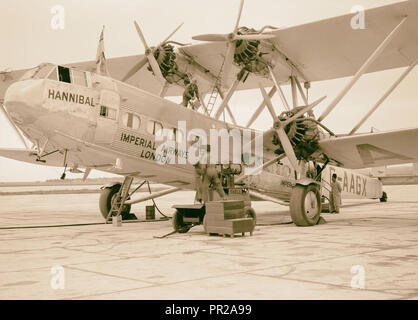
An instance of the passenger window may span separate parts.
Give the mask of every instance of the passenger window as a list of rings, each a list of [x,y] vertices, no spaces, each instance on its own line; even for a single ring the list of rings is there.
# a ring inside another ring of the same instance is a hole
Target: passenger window
[[[69,83],[71,83],[70,70],[70,69],[65,67],[59,66],[58,65],[58,69],[59,81]]]
[[[116,109],[110,108],[106,106],[101,106],[100,109],[100,116],[108,118],[114,120],[116,119],[116,113],[117,113]]]
[[[139,129],[141,120],[140,121],[140,117],[132,113],[124,113],[122,116],[122,122],[124,126],[134,129]]]
[[[84,86],[86,87],[87,85],[87,81],[85,72],[77,70],[72,70],[72,82],[77,85]]]
[[[160,136],[162,135],[162,131],[163,127],[161,123],[157,122],[155,122],[154,133],[156,135]]]
[[[147,132],[154,135],[161,135],[162,133],[162,129],[163,127],[161,123],[156,121],[150,120],[148,122],[147,128]]]

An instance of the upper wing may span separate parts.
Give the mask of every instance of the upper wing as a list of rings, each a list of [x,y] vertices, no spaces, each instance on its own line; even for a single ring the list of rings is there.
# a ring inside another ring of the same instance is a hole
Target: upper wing
[[[271,56],[275,60],[274,69],[279,81],[286,82],[293,73],[285,59],[290,60],[301,73],[300,80],[307,81],[318,81],[353,76],[370,55],[403,18],[408,14],[408,19],[405,23],[396,37],[386,48],[381,55],[366,72],[372,72],[395,68],[408,66],[417,58],[418,46],[418,0],[410,0],[375,8],[365,10],[365,29],[353,29],[350,22],[356,14],[350,14],[288,28],[273,31],[276,38],[270,40],[274,45],[286,58],[282,59],[282,55]],[[190,57],[214,76],[219,76],[223,63],[226,50],[226,42],[211,42],[184,46],[177,50],[177,61],[180,66],[189,66],[185,56]],[[157,93],[161,90],[161,85],[147,68],[143,69],[126,82],[150,92]],[[108,59],[108,65],[111,75],[117,79],[121,79],[132,66],[144,56],[142,55]],[[274,85],[269,79],[251,74],[244,83],[240,83],[238,90],[258,88],[260,81],[265,87]],[[213,84],[200,74],[195,72],[201,92],[209,92],[212,88]],[[184,92],[180,87],[171,86],[167,95],[180,95]],[[237,66],[232,66],[231,82],[239,70]],[[95,61],[87,62],[88,67],[95,69]]]
[[[281,53],[275,57],[274,70],[279,82],[287,82],[292,73],[288,60],[298,68],[301,81],[318,81],[339,78],[354,75],[369,56],[401,20],[404,16],[408,15],[408,19],[405,23],[396,37],[386,48],[381,55],[371,66],[367,72],[371,72],[407,66],[417,58],[418,46],[418,0],[411,0],[365,10],[365,29],[354,30],[351,26],[351,21],[355,15],[349,14],[337,17],[273,31],[276,38],[270,40]],[[177,50],[177,61],[180,67],[190,70],[189,62],[184,56],[191,58],[213,76],[218,76],[222,67],[226,50],[226,43],[219,42],[184,46]],[[144,55],[136,55],[107,59],[108,68],[112,78],[122,79],[132,66],[141,59]],[[153,75],[144,67],[126,82],[156,95],[161,91],[161,85]],[[239,85],[238,90],[258,88],[260,81],[265,87],[274,85],[270,80],[251,74],[245,82]],[[213,85],[213,81],[208,80],[204,73],[194,73],[199,85],[200,92],[211,92]],[[85,70],[94,71],[96,66],[95,60],[68,64]],[[166,95],[173,96],[182,95],[184,89],[171,85]],[[0,98],[4,97],[4,91],[10,83],[0,82]],[[230,82],[239,69],[233,65]]]
[[[367,72],[371,72],[407,66],[417,58],[418,48],[418,1],[410,0],[366,10],[364,13],[365,29],[353,29],[351,23],[355,14],[349,14],[272,32],[276,35],[274,42],[299,68],[305,76],[307,81],[315,81],[339,78],[354,75],[364,62],[393,29],[397,26],[404,17],[409,16],[400,31],[370,68]]]
[[[418,162],[418,128],[417,128],[378,133],[362,134],[351,136],[332,138],[320,141],[319,144],[321,149],[329,158],[338,162],[344,167],[356,169],[397,164]]]
[[[371,72],[407,66],[417,58],[418,46],[418,1],[411,0],[371,9],[365,10],[365,29],[353,29],[350,22],[356,14],[349,14],[320,21],[273,31],[276,38],[270,41],[297,67],[305,81],[318,81],[339,78],[354,75],[370,55],[403,18],[408,15],[407,20],[394,40],[388,45],[379,58],[375,61],[367,72]],[[197,62],[209,69],[212,73],[217,75],[222,65],[226,48],[224,43],[205,43],[203,44],[189,46],[182,49],[195,58]],[[287,81],[292,73],[284,59],[278,59],[274,69],[279,81]],[[257,88],[260,78],[252,75],[239,89]]]

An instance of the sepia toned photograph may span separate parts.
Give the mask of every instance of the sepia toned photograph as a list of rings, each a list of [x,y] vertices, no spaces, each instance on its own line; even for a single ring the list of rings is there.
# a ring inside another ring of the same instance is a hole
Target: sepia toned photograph
[[[228,0],[151,0],[1,0],[0,9],[0,300],[111,300],[162,301],[157,315],[202,318],[230,315],[262,319],[256,311],[257,300],[418,300],[418,69],[418,0]]]

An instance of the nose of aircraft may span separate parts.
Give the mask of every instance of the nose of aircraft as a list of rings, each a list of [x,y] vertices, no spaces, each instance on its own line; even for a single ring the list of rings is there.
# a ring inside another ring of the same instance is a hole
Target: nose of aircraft
[[[16,82],[9,86],[5,94],[4,104],[13,121],[17,124],[29,124],[34,122],[39,116],[42,111],[42,106],[45,99],[43,94],[44,90],[44,84],[42,80],[25,80]]]

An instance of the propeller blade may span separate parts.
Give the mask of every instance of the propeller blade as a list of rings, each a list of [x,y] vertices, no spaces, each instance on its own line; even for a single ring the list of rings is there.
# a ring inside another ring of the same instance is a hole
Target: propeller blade
[[[252,34],[240,35],[236,35],[234,36],[234,40],[266,40],[275,38],[276,36],[272,34],[265,33],[263,34]]]
[[[281,127],[285,126],[289,123],[293,121],[299,117],[312,109],[316,106],[326,98],[326,96],[323,96],[311,104],[307,106],[293,116],[289,118],[284,121],[281,121]]]
[[[235,48],[235,42],[229,42],[228,45],[225,57],[225,59],[222,72],[221,80],[222,84],[224,84],[228,85],[230,83],[227,83],[234,60]]]
[[[243,8],[244,2],[244,0],[241,0],[239,11],[236,23],[234,29],[234,33],[235,35],[238,29],[241,16]]]
[[[123,83],[124,82],[130,78],[137,72],[147,63],[148,59],[145,55],[144,58],[137,62],[127,73],[122,79]]]
[[[181,23],[177,28],[173,30],[174,31],[170,33],[157,47],[159,47],[167,41],[181,28],[184,23]]]
[[[290,141],[285,131],[284,130],[284,126],[280,126],[279,128],[276,128],[276,132],[280,140],[282,146],[289,161],[293,167],[295,171],[299,173],[299,167],[297,159]]]
[[[158,80],[164,85],[166,81],[163,75],[162,75],[160,67],[152,52],[147,57],[153,71]]]
[[[192,39],[202,41],[228,41],[228,34],[203,34],[201,35],[193,36]]]
[[[163,84],[165,84],[165,79],[162,74],[158,63],[155,58],[153,54],[153,50],[147,45],[145,38],[139,26],[135,20],[134,24],[138,34],[145,48],[145,54],[157,79]],[[141,66],[140,62],[142,63],[142,59],[141,61],[136,64],[125,77],[126,79],[128,75],[131,76],[140,69],[143,65]],[[182,24],[176,28],[162,43],[163,43],[168,40],[168,38],[172,36],[182,25]],[[133,70],[138,69],[135,71]],[[131,73],[132,70],[132,75]]]
[[[134,21],[134,24],[138,34],[140,38],[142,43],[143,43],[145,50],[147,51],[149,50],[149,46],[147,44],[144,36],[136,21]]]

